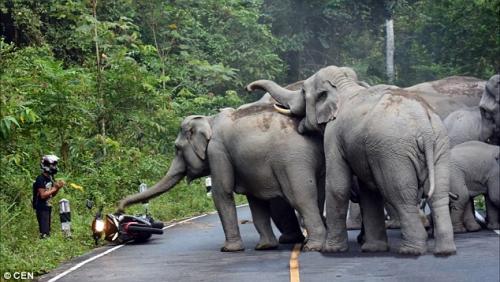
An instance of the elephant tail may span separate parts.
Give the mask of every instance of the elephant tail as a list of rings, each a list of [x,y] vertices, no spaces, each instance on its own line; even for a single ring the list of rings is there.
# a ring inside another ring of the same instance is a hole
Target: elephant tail
[[[429,182],[429,190],[425,192],[425,197],[429,199],[432,195],[434,193],[435,187],[435,177],[434,156],[434,146],[433,142],[430,141],[433,139],[428,138],[424,143],[425,157],[428,170]]]
[[[423,197],[427,198],[427,199],[431,198],[435,190],[436,181],[435,158],[435,128],[435,124],[437,116],[435,114],[431,113],[426,109],[428,118],[430,122],[429,127],[426,128],[423,135],[417,139],[418,145],[421,150],[424,154],[428,171],[428,178],[429,182],[428,191],[424,189],[424,193]]]

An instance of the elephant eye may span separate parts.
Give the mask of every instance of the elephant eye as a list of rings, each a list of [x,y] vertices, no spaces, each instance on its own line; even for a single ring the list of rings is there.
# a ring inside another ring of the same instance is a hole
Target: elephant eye
[[[328,81],[328,83],[332,88],[336,90],[337,88],[337,86],[333,83],[330,81]]]

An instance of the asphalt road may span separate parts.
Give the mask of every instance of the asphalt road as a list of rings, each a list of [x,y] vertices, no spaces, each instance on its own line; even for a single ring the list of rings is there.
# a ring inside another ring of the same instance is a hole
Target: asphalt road
[[[240,229],[246,248],[245,252],[231,253],[219,253],[224,237],[220,221],[215,213],[167,228],[164,233],[143,244],[129,244],[111,251],[112,247],[103,247],[89,254],[63,265],[47,275],[40,277],[40,281],[248,281],[256,282],[273,281],[290,281],[290,270],[289,266],[293,245],[282,245],[278,250],[264,251],[252,250],[258,240],[258,235],[251,223],[240,224]],[[361,253],[355,239],[358,231],[349,231],[350,252],[341,254],[300,253],[299,260],[300,281],[417,281],[421,282],[440,281],[500,281],[500,236],[494,232],[486,231],[456,235],[458,254],[447,258],[435,257],[431,254],[433,242],[429,241],[429,254],[417,258],[400,256],[394,252],[371,254]],[[389,230],[391,248],[396,248],[399,241],[399,230]],[[248,207],[238,208],[239,221],[251,219]],[[106,250],[110,253],[102,255]],[[99,253],[103,256],[95,258]]]

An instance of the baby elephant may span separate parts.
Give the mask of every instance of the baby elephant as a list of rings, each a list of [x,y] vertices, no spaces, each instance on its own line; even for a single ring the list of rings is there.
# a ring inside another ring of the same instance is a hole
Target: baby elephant
[[[494,134],[495,126],[494,122],[490,119],[483,118],[483,116],[479,107],[473,107],[469,108],[464,108],[453,112],[443,121],[445,126],[447,129],[450,140],[450,148],[465,142],[474,140],[491,143],[494,138]]]
[[[500,147],[477,141],[470,141],[455,146],[451,151],[450,172],[450,192],[459,198],[452,197],[450,203],[450,210],[453,227],[455,233],[470,231],[476,231],[480,229],[472,213],[472,208],[469,198],[477,196],[481,194],[485,194],[488,229],[499,229],[500,188],[499,184],[500,172],[499,155]]]

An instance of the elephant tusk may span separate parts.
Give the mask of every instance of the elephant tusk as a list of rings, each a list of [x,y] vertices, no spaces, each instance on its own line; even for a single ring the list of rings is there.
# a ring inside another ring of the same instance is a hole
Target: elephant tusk
[[[286,115],[291,115],[291,110],[286,108],[280,104],[274,104],[274,108],[280,113]]]
[[[459,197],[457,194],[450,192],[448,192],[451,199],[456,201],[457,199],[458,201]]]

